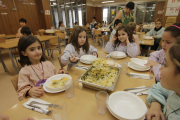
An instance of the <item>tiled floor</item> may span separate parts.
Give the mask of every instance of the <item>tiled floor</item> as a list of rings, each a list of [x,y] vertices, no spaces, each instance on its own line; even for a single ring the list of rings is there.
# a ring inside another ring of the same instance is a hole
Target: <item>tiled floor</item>
[[[1,113],[5,111],[10,108],[17,103],[18,103],[18,98],[15,90],[11,82],[11,78],[16,75],[9,56],[9,52],[8,50],[4,50],[2,51],[3,59],[9,71],[9,73],[5,72],[1,63],[0,64],[0,113]],[[54,64],[56,67],[56,69],[59,69],[60,67],[58,60],[56,56],[58,56],[58,51],[54,51],[54,56],[53,60]],[[105,49],[103,48],[97,44],[95,44],[95,47],[99,50],[97,51],[101,51]],[[92,46],[92,41],[93,40],[89,39],[89,42]],[[61,50],[64,51],[64,48],[66,47],[62,47]],[[51,59],[48,56],[49,60]]]

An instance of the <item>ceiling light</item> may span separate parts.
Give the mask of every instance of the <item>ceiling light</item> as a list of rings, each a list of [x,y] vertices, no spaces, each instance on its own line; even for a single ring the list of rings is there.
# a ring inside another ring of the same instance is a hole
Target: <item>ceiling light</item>
[[[65,4],[75,3],[76,2],[69,2]]]
[[[106,3],[113,2],[115,1],[104,1],[101,3]]]
[[[53,3],[53,5],[58,5],[55,3]]]

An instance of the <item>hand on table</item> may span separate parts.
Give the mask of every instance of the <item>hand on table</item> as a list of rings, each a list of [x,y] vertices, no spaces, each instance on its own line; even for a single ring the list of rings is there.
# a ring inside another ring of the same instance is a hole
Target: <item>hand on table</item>
[[[92,55],[97,57],[97,53],[95,51]]]
[[[69,74],[69,72],[63,69],[58,69],[60,70],[56,73],[59,74]]]
[[[145,66],[149,66],[153,67],[159,64],[158,62],[151,60],[152,61],[148,61],[147,65],[146,63]]]
[[[38,98],[42,96],[43,96],[44,92],[43,88],[41,87],[32,87],[29,91],[29,93],[28,91],[29,96],[36,98]]]
[[[161,109],[154,108],[150,108],[146,114],[145,116],[145,120],[166,120],[166,119],[163,112],[162,113]]]
[[[78,58],[76,58],[74,54],[71,54],[72,57],[70,57],[70,61],[72,62],[76,62],[80,59]]]

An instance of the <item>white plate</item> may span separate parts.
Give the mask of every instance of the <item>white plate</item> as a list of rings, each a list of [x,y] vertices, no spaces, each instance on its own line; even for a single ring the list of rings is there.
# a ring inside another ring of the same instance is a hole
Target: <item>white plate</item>
[[[113,113],[118,116],[118,118],[119,120],[119,117],[125,119],[131,119],[129,120],[139,119],[143,118],[147,111],[147,108],[144,102],[137,96],[131,93],[130,93],[123,91],[120,91],[112,93],[109,97],[108,104],[109,108],[111,111]]]
[[[106,60],[107,64],[111,66],[111,63],[108,64],[108,62],[112,62],[114,65],[113,61],[114,62],[113,60]],[[115,67],[121,67],[121,65],[119,63],[115,62]],[[113,64],[112,66],[114,66]]]
[[[143,39],[148,39],[146,40],[150,39],[149,40],[154,38],[150,37],[152,36],[143,36]]]
[[[110,53],[110,56],[113,58],[117,58],[118,59],[127,57],[126,56],[126,54],[124,52],[118,51],[114,51]]]
[[[148,61],[137,58],[131,58],[131,62],[133,62],[134,66],[137,68],[141,69],[145,69],[150,68],[150,66],[146,66],[144,65],[148,63],[146,62]]]
[[[43,84],[43,88],[46,92],[51,93],[58,93],[64,91],[66,89],[63,89],[59,91],[54,91],[48,90],[48,88],[44,85]]]
[[[80,57],[80,61],[83,63],[88,64],[93,64],[90,62],[94,60],[97,59],[97,57],[92,55],[84,55]]]
[[[72,77],[70,75],[67,75],[67,74],[57,74],[57,75],[54,75],[47,79],[44,85],[43,85],[43,88],[45,88],[47,91],[51,91],[51,92],[58,92],[64,90],[64,86],[61,87],[60,88],[50,88],[50,87],[48,87],[52,83],[52,80],[58,80],[64,77],[68,77],[69,79],[72,79]],[[45,87],[44,87],[45,86]]]
[[[128,62],[128,67],[129,67],[134,70],[141,71],[146,71],[150,69],[151,68],[140,69],[132,65],[134,64],[132,62]]]

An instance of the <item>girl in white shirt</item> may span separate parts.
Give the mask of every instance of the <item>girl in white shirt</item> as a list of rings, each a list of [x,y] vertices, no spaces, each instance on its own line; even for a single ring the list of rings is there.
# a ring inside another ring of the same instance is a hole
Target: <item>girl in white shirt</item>
[[[64,33],[66,30],[66,28],[62,21],[59,21],[59,30]],[[68,43],[68,38],[66,34],[65,36],[66,46]]]
[[[79,62],[79,58],[84,55],[87,54],[91,54],[95,56],[97,56],[97,49],[93,46],[89,45],[88,38],[86,32],[84,28],[80,26],[76,26],[73,31],[70,37],[69,43],[66,47],[64,51],[64,53],[61,58],[61,61],[63,65],[68,65],[68,69],[69,69],[73,66]]]

